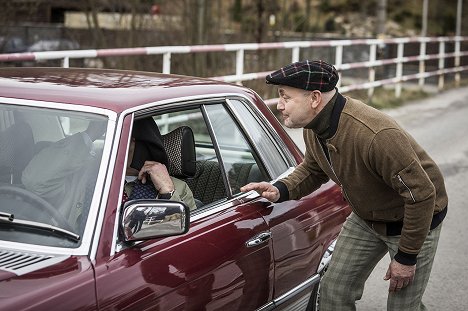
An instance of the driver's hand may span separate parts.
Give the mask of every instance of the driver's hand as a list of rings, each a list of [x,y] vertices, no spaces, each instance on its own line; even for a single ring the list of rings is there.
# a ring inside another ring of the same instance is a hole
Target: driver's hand
[[[152,161],[145,161],[145,163],[140,171],[139,170],[138,179],[144,184],[146,183],[148,175],[151,177],[151,180],[159,193],[168,193],[174,190],[174,185],[165,165],[161,163]]]

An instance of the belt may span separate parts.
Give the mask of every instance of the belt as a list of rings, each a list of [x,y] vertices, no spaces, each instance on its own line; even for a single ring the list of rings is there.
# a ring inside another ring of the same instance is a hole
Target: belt
[[[403,227],[403,221],[391,222],[384,222],[370,221],[366,220],[366,223],[375,231],[379,234],[387,236],[393,236],[400,235]],[[433,216],[431,223],[430,230],[434,229],[442,222],[446,215],[448,207],[445,207],[443,210]]]

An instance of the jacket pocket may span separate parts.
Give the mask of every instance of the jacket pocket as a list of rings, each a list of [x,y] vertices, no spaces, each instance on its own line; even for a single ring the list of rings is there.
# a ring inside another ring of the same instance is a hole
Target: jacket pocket
[[[418,161],[413,161],[411,164],[396,174],[393,178],[393,186],[399,193],[407,202],[409,201],[414,203],[422,201],[435,194],[435,188],[432,182],[427,174],[421,166]]]

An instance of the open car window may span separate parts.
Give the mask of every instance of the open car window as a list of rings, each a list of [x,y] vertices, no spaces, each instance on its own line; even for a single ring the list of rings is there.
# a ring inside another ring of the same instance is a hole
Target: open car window
[[[156,122],[163,135],[184,126],[189,126],[193,133],[195,144],[195,156],[196,170],[195,175],[184,180],[192,191],[197,203],[197,209],[204,208],[216,202],[226,200],[238,194],[241,186],[250,182],[270,180],[270,177],[234,118],[225,107],[225,102],[217,104],[208,104],[192,109],[166,113],[154,116]]]

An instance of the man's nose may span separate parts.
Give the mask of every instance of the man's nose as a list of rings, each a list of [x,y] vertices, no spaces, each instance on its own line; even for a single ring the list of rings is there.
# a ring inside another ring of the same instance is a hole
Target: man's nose
[[[277,110],[283,110],[284,108],[284,104],[282,98],[279,98],[277,105]]]

